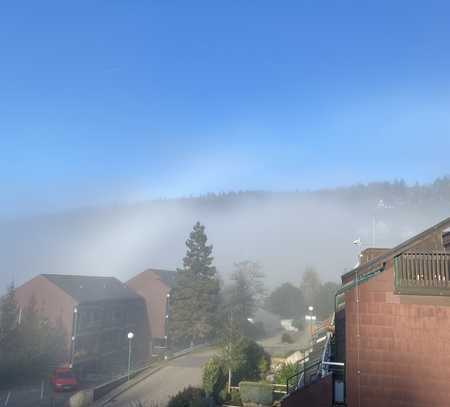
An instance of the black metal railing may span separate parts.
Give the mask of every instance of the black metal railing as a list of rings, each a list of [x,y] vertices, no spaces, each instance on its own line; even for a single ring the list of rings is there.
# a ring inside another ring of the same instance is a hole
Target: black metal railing
[[[304,364],[304,368],[293,375],[287,378],[286,385],[286,390],[287,394],[292,392],[307,385],[314,383],[320,376],[320,370],[321,360],[318,360],[308,365]]]
[[[406,252],[399,255],[394,258],[395,292],[399,294],[428,295],[441,295],[450,296],[450,253],[432,252],[418,252],[410,253]]]

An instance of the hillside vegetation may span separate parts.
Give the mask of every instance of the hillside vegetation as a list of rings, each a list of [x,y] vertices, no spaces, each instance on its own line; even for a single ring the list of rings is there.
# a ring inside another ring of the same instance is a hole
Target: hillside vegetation
[[[357,250],[351,242],[360,237],[365,246],[393,246],[450,215],[450,177],[443,177],[429,184],[408,185],[402,181],[374,183],[313,191],[270,192],[260,191],[247,191],[211,194],[200,197],[160,200],[106,207],[74,209],[69,211],[0,222],[0,248],[6,283],[13,279],[19,284],[38,273],[62,273],[113,275],[125,280],[148,267],[175,269],[181,265],[185,237],[194,223],[199,221],[207,226],[210,240],[215,249],[215,263],[220,275],[229,275],[235,262],[250,260],[260,263],[270,285],[274,286],[287,280],[299,284],[301,272],[308,266],[314,267],[324,280],[338,281],[340,275],[356,264]]]

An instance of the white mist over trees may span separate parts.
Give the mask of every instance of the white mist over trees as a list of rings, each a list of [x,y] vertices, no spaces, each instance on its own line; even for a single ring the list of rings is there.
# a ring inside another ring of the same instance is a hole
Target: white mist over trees
[[[215,265],[222,276],[230,276],[236,262],[248,259],[259,262],[266,276],[265,283],[269,289],[288,280],[298,286],[303,271],[309,264],[315,268],[323,281],[338,281],[341,274],[355,265],[358,251],[351,242],[359,237],[365,246],[390,246],[395,245],[448,216],[450,212],[450,178],[442,178],[431,184],[407,186],[404,182],[378,183],[311,192],[246,192],[211,195],[199,198],[145,202],[137,204],[74,210],[62,213],[0,222],[0,256],[2,260],[2,278],[5,284],[14,279],[17,285],[40,273],[52,273],[112,275],[124,280],[149,267],[175,269],[180,266],[185,251],[184,240],[197,220],[207,226],[209,239],[215,244]]]

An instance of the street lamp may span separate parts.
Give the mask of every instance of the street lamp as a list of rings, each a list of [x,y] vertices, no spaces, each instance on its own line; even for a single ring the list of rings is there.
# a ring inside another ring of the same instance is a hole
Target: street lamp
[[[72,348],[71,357],[71,363],[69,364],[70,368],[72,368],[74,364],[75,351],[77,330],[78,328],[78,308],[74,306],[73,313],[73,328],[71,340],[71,350]]]
[[[165,334],[164,338],[165,340],[165,345],[166,351],[167,353],[168,345],[168,333],[169,315],[170,296],[170,293],[167,293],[166,296],[166,307],[165,322],[164,326]]]
[[[134,334],[133,332],[129,332],[127,336],[129,341],[129,345],[128,360],[128,380],[127,378],[128,382],[130,378],[131,362],[131,348],[132,340],[134,336]]]

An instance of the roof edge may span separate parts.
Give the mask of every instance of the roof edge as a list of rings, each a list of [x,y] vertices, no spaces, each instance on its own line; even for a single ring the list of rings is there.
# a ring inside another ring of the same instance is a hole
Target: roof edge
[[[414,243],[429,234],[443,227],[448,224],[450,225],[450,217],[447,218],[412,237],[403,242],[391,249],[389,252],[375,258],[366,263],[355,268],[341,275],[341,279],[349,277],[358,272],[365,270],[369,270],[373,267],[377,265],[381,262],[385,261],[391,257],[394,257],[397,253],[405,250]]]

